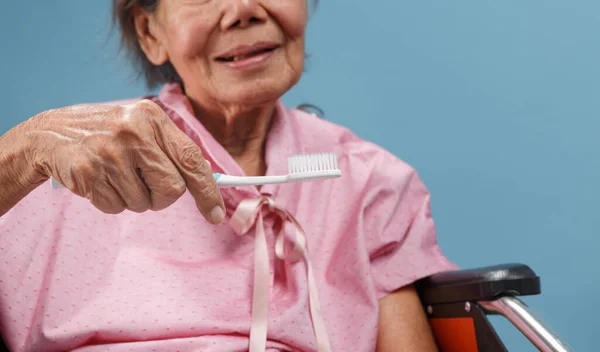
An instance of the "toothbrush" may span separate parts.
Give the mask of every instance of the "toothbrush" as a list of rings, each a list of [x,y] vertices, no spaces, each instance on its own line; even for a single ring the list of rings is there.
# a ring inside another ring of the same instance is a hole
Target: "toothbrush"
[[[341,171],[338,166],[337,156],[332,153],[320,153],[316,154],[309,154],[295,155],[288,158],[288,175],[264,176],[235,176],[218,173],[212,173],[219,187],[223,188],[239,186],[252,186],[312,181],[336,178],[341,176]],[[51,177],[52,188],[56,189],[65,187]]]

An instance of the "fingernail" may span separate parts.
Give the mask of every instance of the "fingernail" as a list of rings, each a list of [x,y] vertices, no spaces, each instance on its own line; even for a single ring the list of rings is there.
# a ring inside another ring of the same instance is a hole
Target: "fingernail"
[[[207,163],[208,168],[212,168],[212,167],[211,163],[207,160],[205,158],[206,165]]]
[[[221,223],[224,219],[225,215],[224,210],[219,206],[217,206],[211,211],[210,216],[213,223],[213,224],[217,224]]]

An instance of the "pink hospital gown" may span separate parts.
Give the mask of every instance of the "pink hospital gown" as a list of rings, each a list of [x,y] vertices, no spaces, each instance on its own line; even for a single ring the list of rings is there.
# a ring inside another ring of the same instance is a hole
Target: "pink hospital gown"
[[[209,225],[200,215],[190,194],[186,193],[172,206],[160,212],[103,214],[81,198],[64,189],[54,190],[45,182],[0,219],[0,301],[1,331],[8,346],[15,351],[239,351],[248,351],[251,320],[254,266],[255,228],[242,237],[226,222],[216,226]],[[378,299],[425,276],[457,268],[445,258],[438,245],[430,210],[430,196],[416,172],[411,167],[380,147],[360,139],[344,128],[297,110],[288,110],[280,103],[266,144],[267,175],[286,174],[288,155],[334,151],[338,156],[343,176],[332,180],[255,188],[222,188],[229,220],[240,201],[265,197],[294,216],[306,234],[308,257],[313,269],[324,323],[333,351],[374,351],[378,324]],[[303,262],[285,262],[274,256],[275,236],[282,226],[275,215],[266,210],[263,225],[269,253],[268,351],[317,351],[309,306],[307,268]],[[194,117],[187,99],[176,84],[165,86],[153,100],[160,104],[178,126],[202,148],[214,171],[241,176],[243,171]]]

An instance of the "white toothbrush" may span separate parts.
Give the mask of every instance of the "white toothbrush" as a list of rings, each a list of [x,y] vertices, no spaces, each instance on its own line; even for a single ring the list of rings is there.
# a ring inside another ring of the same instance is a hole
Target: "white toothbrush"
[[[332,153],[321,153],[317,154],[305,154],[292,156],[288,158],[288,175],[266,176],[234,176],[217,173],[213,174],[218,186],[222,188],[238,186],[254,186],[261,185],[311,181],[336,178],[341,176],[341,171],[338,166],[337,156]],[[55,189],[65,187],[53,178],[51,178],[52,187]]]

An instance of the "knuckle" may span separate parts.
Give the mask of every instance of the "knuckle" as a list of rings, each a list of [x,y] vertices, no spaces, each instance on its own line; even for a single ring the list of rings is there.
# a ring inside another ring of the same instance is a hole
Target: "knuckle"
[[[134,104],[124,116],[126,121],[130,122],[130,125],[134,127],[134,131],[138,131],[142,125],[148,128],[142,128],[141,130],[148,132],[149,128],[156,130],[160,130],[164,128],[168,128],[173,123],[165,111],[156,103],[148,99],[142,99]]]
[[[155,112],[160,109],[158,105],[152,101],[148,99],[142,99],[134,103],[134,106],[137,110],[145,112]]]
[[[156,211],[164,209],[175,203],[187,190],[187,186],[185,181],[182,177],[178,175],[177,177],[173,176],[168,177],[163,181],[163,185],[151,194],[152,198],[151,210]]]
[[[181,166],[186,170],[199,173],[203,173],[205,163],[204,158],[202,152],[200,148],[194,144],[184,144],[180,149],[179,154]]]
[[[137,116],[146,119],[148,118],[161,120],[165,118],[165,113],[159,105],[148,99],[142,99],[134,104],[133,110]]]
[[[185,193],[186,189],[186,185],[185,181],[181,178],[177,178],[179,179],[172,182],[167,186],[163,192],[164,197],[168,198],[169,199],[177,199],[179,198]]]

